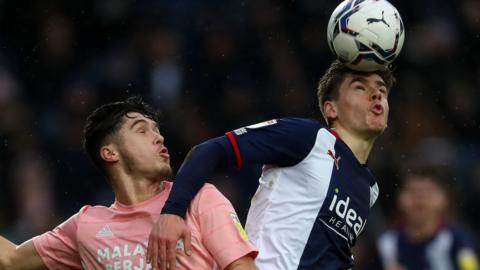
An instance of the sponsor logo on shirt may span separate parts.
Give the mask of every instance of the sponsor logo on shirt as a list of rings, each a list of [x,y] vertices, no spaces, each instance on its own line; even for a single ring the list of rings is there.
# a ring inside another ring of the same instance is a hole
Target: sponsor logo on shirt
[[[97,261],[105,266],[105,270],[116,269],[152,269],[150,264],[147,264],[145,259],[146,249],[146,244],[137,243],[134,247],[131,245],[126,244],[122,245],[116,245],[97,249]],[[138,260],[131,260],[134,258],[139,256]]]
[[[364,220],[357,212],[353,207],[350,207],[351,198],[347,195],[346,198],[341,198],[339,195],[339,188],[335,188],[335,193],[331,202],[328,209],[328,210],[334,214],[327,220],[320,220],[327,226],[349,242],[350,246],[358,236],[363,230],[365,226],[367,219]]]
[[[108,224],[106,224],[97,232],[96,237],[97,238],[112,237],[113,235],[113,234]]]
[[[97,253],[97,261],[103,265],[106,270],[122,269],[139,270],[148,269],[152,269],[150,264],[146,263],[146,243],[139,243],[133,244],[116,245],[100,248],[98,248]],[[177,250],[184,250],[184,244],[182,240],[177,241]],[[177,259],[176,265],[177,267],[181,266]]]
[[[341,159],[341,157],[339,156],[336,157],[333,151],[329,149],[327,152],[328,155],[333,159],[337,170],[339,170],[339,162]]]

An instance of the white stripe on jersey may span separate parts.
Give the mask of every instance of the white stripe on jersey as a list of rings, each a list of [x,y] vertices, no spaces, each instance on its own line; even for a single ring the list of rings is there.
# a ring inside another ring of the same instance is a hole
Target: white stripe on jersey
[[[384,268],[386,268],[390,266],[398,264],[398,253],[397,246],[398,238],[398,234],[390,232],[383,234],[380,238],[377,243],[378,248]]]
[[[327,155],[327,151],[334,148],[336,138],[326,129],[322,128],[318,131],[315,145],[305,159],[295,166],[281,168],[264,166],[258,190],[252,200],[246,223],[246,229],[250,239],[259,249],[259,255],[256,260],[257,268],[264,270],[284,270],[297,269],[306,244],[317,217],[326,197],[331,179],[334,159]]]
[[[429,269],[442,270],[452,270],[456,268],[452,265],[451,256],[451,250],[453,246],[453,236],[451,232],[447,230],[443,230],[439,233],[438,233],[432,241],[428,243],[425,250],[426,260],[429,265]],[[398,238],[399,238],[398,232],[389,231],[383,234],[378,241],[378,248],[384,268],[388,268],[390,266],[399,264]]]
[[[450,231],[444,230],[438,234],[432,242],[428,244],[426,251],[426,255],[428,260],[431,264],[431,269],[440,270],[451,270],[455,269],[451,261],[451,250],[453,242],[453,236]]]

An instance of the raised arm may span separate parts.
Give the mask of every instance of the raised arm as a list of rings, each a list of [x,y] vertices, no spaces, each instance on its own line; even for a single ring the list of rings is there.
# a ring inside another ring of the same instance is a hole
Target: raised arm
[[[162,214],[173,214],[184,218],[187,209],[194,197],[209,178],[222,168],[233,167],[242,168],[243,164],[266,164],[280,166],[292,166],[298,163],[306,157],[315,143],[317,132],[321,127],[319,123],[313,120],[296,118],[286,118],[278,120],[272,120],[238,129],[227,133],[223,136],[212,139],[193,148],[187,156],[175,179],[174,185],[167,201],[162,210]]]
[[[179,238],[184,239],[186,253],[190,252],[190,233],[183,220],[188,206],[198,191],[215,172],[222,168],[235,166],[240,169],[244,163],[255,164],[269,164],[279,166],[291,166],[297,164],[306,157],[315,143],[317,132],[321,127],[319,123],[312,120],[293,118],[277,119],[238,129],[223,136],[212,139],[193,148],[185,160],[176,177],[172,190],[159,218],[150,235],[147,253],[147,259],[153,266],[158,265],[161,270],[167,270],[167,264],[175,266],[175,246]]]
[[[44,264],[41,258],[37,252],[31,239],[18,246],[3,237],[0,236],[0,270],[10,270],[23,269],[27,270],[42,269],[48,269]]]
[[[170,265],[175,265],[176,255],[175,249],[178,239],[183,239],[185,244],[185,251],[187,255],[191,255],[191,245],[190,232],[184,221],[186,210],[191,201],[200,188],[205,184],[206,179],[212,175],[217,170],[230,164],[227,154],[221,145],[224,138],[220,137],[208,141],[191,149],[177,175],[176,179],[184,179],[173,185],[169,198],[162,210],[162,214],[153,228],[149,238],[147,253],[147,260],[153,267],[158,265],[161,270],[167,270],[167,263]]]

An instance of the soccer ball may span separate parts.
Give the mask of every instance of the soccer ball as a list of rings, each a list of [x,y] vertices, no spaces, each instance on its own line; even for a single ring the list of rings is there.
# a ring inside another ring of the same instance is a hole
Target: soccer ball
[[[374,71],[382,68],[392,63],[401,51],[404,41],[404,26],[400,14],[392,4],[385,0],[346,0],[339,4],[332,14],[329,21],[327,37],[330,48],[335,55],[350,68],[360,71]]]

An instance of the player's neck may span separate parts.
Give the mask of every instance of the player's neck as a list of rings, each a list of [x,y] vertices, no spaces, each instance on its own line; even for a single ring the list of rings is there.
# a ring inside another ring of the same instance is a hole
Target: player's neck
[[[350,149],[354,155],[361,164],[365,164],[367,161],[370,153],[373,147],[376,137],[362,137],[350,132],[346,129],[341,126],[337,126],[332,128],[338,135],[342,141],[344,141]]]
[[[405,230],[407,235],[410,240],[415,241],[421,241],[429,238],[435,234],[438,230],[442,223],[440,219],[436,218],[431,218],[433,219],[425,219],[420,222],[411,222],[406,224]]]
[[[113,176],[111,181],[113,190],[117,201],[125,205],[130,205],[140,203],[149,199],[161,192],[164,188],[160,180],[154,180],[139,176],[134,176],[128,175],[124,173],[119,173],[115,176]]]

